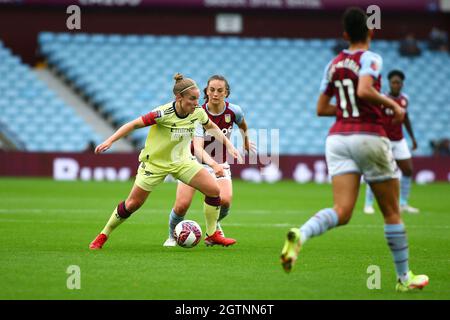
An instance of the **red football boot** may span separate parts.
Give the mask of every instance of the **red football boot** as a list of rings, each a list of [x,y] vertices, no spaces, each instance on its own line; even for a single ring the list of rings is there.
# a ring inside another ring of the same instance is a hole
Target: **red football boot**
[[[228,246],[232,245],[236,243],[236,240],[231,238],[226,238],[222,236],[221,231],[217,230],[210,236],[206,237],[204,241],[207,246],[212,246],[217,245]]]
[[[108,238],[105,234],[101,233],[90,243],[89,248],[93,250],[97,250],[102,248],[104,244],[107,240]]]

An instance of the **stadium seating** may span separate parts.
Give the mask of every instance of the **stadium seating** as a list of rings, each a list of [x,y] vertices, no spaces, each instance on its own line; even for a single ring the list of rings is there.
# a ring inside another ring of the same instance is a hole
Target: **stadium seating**
[[[38,39],[41,55],[107,116],[119,125],[149,111],[152,107],[170,101],[174,73],[180,72],[196,80],[202,88],[212,74],[224,74],[231,84],[231,102],[241,105],[250,128],[278,128],[280,133],[280,153],[285,154],[323,154],[325,138],[333,118],[317,118],[315,107],[324,67],[333,56],[332,48],[334,39],[320,40],[224,37],[131,35],[73,34],[42,32]],[[418,155],[430,155],[429,140],[442,137],[449,128],[450,92],[444,84],[450,77],[450,68],[441,68],[450,64],[449,54],[430,52],[424,49],[422,56],[415,58],[401,57],[398,53],[398,42],[381,40],[373,42],[373,51],[381,53],[384,60],[383,77],[390,69],[397,68],[403,69],[407,76],[404,90],[410,97],[410,115],[419,144]],[[138,130],[132,134],[139,146],[143,145],[148,130]],[[383,79],[384,90],[388,82]]]
[[[83,151],[91,140],[98,142],[100,139],[88,125],[77,115],[71,107],[67,105],[39,79],[34,72],[7,48],[0,42],[0,88],[0,115],[1,131],[9,137],[13,137],[15,143],[21,149],[32,151]]]

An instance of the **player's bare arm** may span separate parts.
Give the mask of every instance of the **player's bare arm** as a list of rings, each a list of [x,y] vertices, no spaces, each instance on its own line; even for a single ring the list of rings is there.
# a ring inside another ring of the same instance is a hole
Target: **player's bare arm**
[[[317,115],[320,116],[335,116],[336,114],[336,105],[334,105],[330,104],[331,97],[323,93],[319,96],[319,99],[317,103]]]
[[[412,142],[412,150],[416,150],[418,146],[418,145],[413,132],[412,125],[407,113],[405,115],[404,124],[406,129],[408,133],[411,138]]]
[[[136,129],[138,129],[144,127],[145,125],[141,117],[138,118],[127,123],[122,126],[112,135],[102,143],[96,147],[95,152],[97,154],[104,152],[110,148],[114,142],[129,134]]]
[[[396,102],[388,97],[381,95],[373,86],[373,79],[371,75],[364,75],[359,78],[357,93],[358,97],[372,103],[382,105],[390,109],[394,112],[394,116],[393,121],[395,123],[402,122],[405,115],[405,110],[399,106]]]
[[[216,124],[209,120],[207,124],[203,126],[205,130],[209,132],[216,139],[221,143],[226,146],[227,150],[234,158],[238,160],[239,163],[243,163],[242,157],[241,157],[240,153],[236,150],[231,142],[224,134],[219,128]]]
[[[204,138],[200,137],[194,137],[193,140],[194,150],[194,154],[200,162],[204,163],[211,167],[214,171],[215,175],[218,177],[222,177],[225,175],[224,171],[224,167],[222,164],[218,164],[204,149]]]
[[[241,123],[238,126],[240,130],[241,135],[243,140],[244,150],[246,150],[248,153],[250,149],[250,142],[247,133],[248,127],[245,121],[245,119],[243,119]]]
[[[256,146],[253,142],[249,140],[248,133],[248,126],[244,118],[238,126],[240,130],[241,135],[243,140],[244,150],[249,153],[251,152],[256,153]]]

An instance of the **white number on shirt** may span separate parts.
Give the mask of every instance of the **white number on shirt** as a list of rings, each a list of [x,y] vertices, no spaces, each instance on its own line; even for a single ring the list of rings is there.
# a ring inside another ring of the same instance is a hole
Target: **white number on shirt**
[[[350,100],[350,103],[352,111],[351,117],[359,117],[360,114],[358,108],[356,104],[355,91],[353,83],[351,79],[345,79],[341,81],[339,80],[334,81],[334,85],[338,88],[339,92],[340,102],[340,107],[343,111],[343,115],[344,119],[349,117],[349,113],[347,109],[347,99],[345,93],[345,89],[347,89],[348,96]]]

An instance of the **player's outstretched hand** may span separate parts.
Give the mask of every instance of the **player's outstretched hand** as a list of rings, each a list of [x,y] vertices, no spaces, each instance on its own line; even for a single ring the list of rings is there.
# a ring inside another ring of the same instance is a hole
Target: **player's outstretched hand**
[[[239,151],[231,145],[228,149],[228,152],[232,155],[234,159],[236,159],[239,164],[243,164],[244,162],[244,161]]]
[[[219,164],[217,163],[212,166],[212,167],[214,171],[216,177],[224,177],[225,175],[225,174],[224,170],[228,168],[229,168],[229,166],[225,164]]]
[[[111,147],[112,143],[107,141],[106,141],[102,143],[95,148],[95,154],[99,154],[106,151],[107,150]]]

